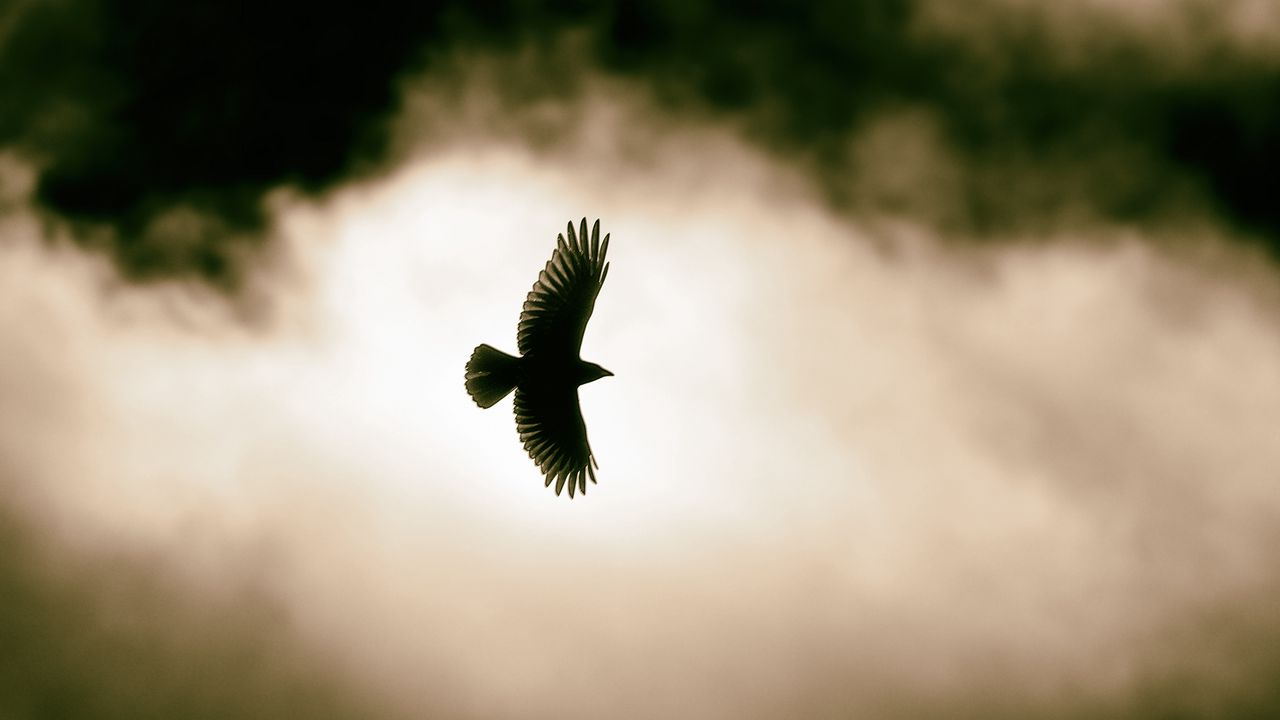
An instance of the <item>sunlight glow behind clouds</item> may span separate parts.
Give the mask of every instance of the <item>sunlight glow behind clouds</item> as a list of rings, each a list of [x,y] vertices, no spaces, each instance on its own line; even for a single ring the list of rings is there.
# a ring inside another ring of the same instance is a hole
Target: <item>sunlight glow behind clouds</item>
[[[1280,512],[1273,468],[1280,466],[1280,350],[1274,319],[1251,303],[1251,287],[1229,285],[1185,259],[1105,227],[1115,240],[956,250],[907,221],[890,241],[829,215],[771,163],[718,131],[701,128],[660,140],[640,171],[617,156],[566,153],[557,164],[514,143],[494,142],[407,160],[387,175],[310,203],[283,192],[272,201],[291,281],[265,285],[277,312],[257,330],[234,325],[186,287],[96,289],[111,280],[105,265],[65,248],[43,249],[29,217],[6,219],[2,329],[14,349],[0,367],[0,382],[20,400],[0,411],[4,456],[54,527],[70,528],[83,544],[156,545],[198,583],[255,571],[225,548],[264,548],[255,561],[301,633],[348,674],[410,715],[441,706],[459,714],[535,717],[668,716],[773,716],[785,710],[889,716],[958,705],[997,712],[1061,701],[1123,707],[1147,686],[1190,671],[1210,695],[1222,688],[1214,673],[1248,675],[1256,658],[1214,635],[1168,631],[1219,607],[1247,634],[1275,638],[1276,620],[1260,611],[1278,579],[1265,562]],[[518,308],[567,219],[602,217],[614,265],[587,332],[583,355],[618,373],[581,391],[601,483],[573,502],[547,491],[517,440],[508,401],[481,413],[462,390],[462,363],[480,341],[513,351]]]

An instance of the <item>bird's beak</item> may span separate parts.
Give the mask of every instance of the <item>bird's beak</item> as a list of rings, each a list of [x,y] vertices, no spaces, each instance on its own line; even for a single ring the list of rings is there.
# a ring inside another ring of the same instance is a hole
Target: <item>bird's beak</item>
[[[614,376],[614,373],[606,369],[602,368],[601,367],[601,371],[602,371],[604,376]]]

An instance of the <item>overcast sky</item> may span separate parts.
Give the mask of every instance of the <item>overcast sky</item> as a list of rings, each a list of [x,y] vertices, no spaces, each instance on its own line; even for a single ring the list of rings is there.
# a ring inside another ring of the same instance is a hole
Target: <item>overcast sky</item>
[[[360,16],[229,11],[217,4],[81,2],[0,7],[0,107],[0,164],[0,714],[9,717],[639,717],[1266,717],[1280,711],[1280,575],[1272,555],[1280,536],[1280,219],[1263,185],[1280,154],[1280,12],[1273,3],[984,0],[961,13],[945,1],[766,5],[733,15],[731,3],[566,5],[554,12],[500,4],[490,16],[429,3],[407,15],[374,1]],[[566,223],[586,217],[612,234],[610,270],[581,353],[617,373],[580,391],[600,481],[577,499],[552,494],[518,443],[509,401],[480,412],[463,390],[463,363],[481,341],[512,352],[520,305]]]

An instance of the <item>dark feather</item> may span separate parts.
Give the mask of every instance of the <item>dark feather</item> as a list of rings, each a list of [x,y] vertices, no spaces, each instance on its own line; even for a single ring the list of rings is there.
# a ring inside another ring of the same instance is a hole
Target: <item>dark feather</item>
[[[527,296],[519,322],[517,338],[519,351],[524,355],[532,352],[559,357],[577,357],[585,330],[607,271],[606,255],[609,239],[607,234],[602,244],[599,234],[599,220],[593,225],[590,243],[587,239],[587,227],[585,217],[581,222],[580,232],[575,233],[572,222],[568,224],[567,235],[558,235],[556,249]]]
[[[581,412],[576,388],[521,388],[516,389],[514,408],[520,437],[528,454],[545,474],[547,484],[556,483],[556,493],[560,494],[567,481],[571,498],[577,492],[586,493],[586,476],[595,484],[594,472],[589,472],[594,459],[587,437],[585,424]]]

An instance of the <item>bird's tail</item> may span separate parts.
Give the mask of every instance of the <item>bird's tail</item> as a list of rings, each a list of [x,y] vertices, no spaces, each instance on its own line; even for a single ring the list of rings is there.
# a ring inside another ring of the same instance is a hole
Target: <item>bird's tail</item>
[[[496,349],[486,344],[482,344],[475,348],[466,366],[466,388],[472,399],[482,408],[487,408],[497,403],[513,390],[518,380],[518,367],[519,359]]]

